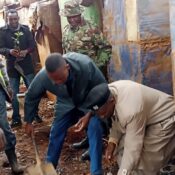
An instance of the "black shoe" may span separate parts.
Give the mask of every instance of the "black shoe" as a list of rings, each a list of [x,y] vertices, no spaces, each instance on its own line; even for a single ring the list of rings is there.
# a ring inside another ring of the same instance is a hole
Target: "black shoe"
[[[81,161],[90,161],[89,149],[85,151],[81,156]]]
[[[22,174],[23,174],[24,170],[24,168],[19,165],[17,161],[17,157],[14,149],[9,149],[11,150],[6,150],[5,152],[11,168],[13,174],[17,175]]]
[[[19,127],[23,125],[22,124],[21,120],[17,121],[12,121],[11,126],[11,128]]]
[[[37,123],[42,123],[42,118],[40,116],[36,115],[34,119]]]
[[[81,142],[72,144],[72,148],[77,149],[87,149],[89,147],[88,138],[89,137],[85,137]]]

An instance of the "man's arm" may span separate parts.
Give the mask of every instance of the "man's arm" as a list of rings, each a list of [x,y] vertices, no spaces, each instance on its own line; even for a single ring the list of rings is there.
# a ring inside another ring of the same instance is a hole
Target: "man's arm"
[[[28,91],[27,92],[25,97],[24,110],[24,121],[28,123],[32,123],[35,116],[37,114],[39,103],[42,97],[46,90],[45,89],[43,85],[44,83],[42,79],[41,78],[42,75],[40,74],[43,72],[40,72],[34,79],[29,87]]]
[[[127,124],[126,129],[126,133],[124,143],[124,151],[122,159],[120,168],[118,172],[118,175],[122,175],[122,173],[126,172],[126,175],[130,175],[130,173],[133,169],[137,168],[140,158],[143,147],[144,138],[145,132],[146,122],[146,118],[143,114],[142,112],[135,114],[130,122]]]
[[[10,49],[5,46],[5,44],[4,33],[2,29],[0,29],[0,54],[6,56],[10,54]]]
[[[97,49],[97,60],[95,60],[95,61],[98,66],[102,66],[106,64],[109,60],[111,58],[112,52],[112,47],[104,36],[102,32],[96,27],[97,28],[92,28],[93,32],[91,33],[93,33],[93,37],[92,37],[93,42]]]
[[[114,121],[117,119],[112,119],[112,126],[110,130],[109,141],[108,139],[108,144],[105,155],[107,161],[110,162],[113,160],[114,152],[116,148],[117,150],[118,144],[122,136],[122,134],[119,130],[118,125],[118,121]]]
[[[28,49],[27,47],[28,53],[29,53],[33,52],[36,46],[36,44],[32,34],[30,30],[28,29],[26,33],[28,37],[27,36],[28,41],[27,39],[28,45]]]
[[[5,37],[5,33],[1,28],[0,31],[0,54],[5,56],[8,57],[6,56],[11,55],[15,57],[19,57],[19,53],[18,50],[14,49],[7,48],[6,43],[5,45],[5,40],[4,35]]]
[[[66,53],[64,54],[68,53],[69,50],[70,52],[68,45],[69,44],[68,37],[69,33],[68,35],[69,25],[66,25],[64,28],[62,36],[62,43],[63,53]]]
[[[27,48],[25,50],[21,50],[20,52],[20,56],[22,57],[26,57],[26,55],[33,52],[35,48],[36,44],[34,40],[33,36],[28,27],[29,26],[25,26],[26,30],[25,28],[26,32],[25,30],[25,35],[27,35],[26,39],[27,37],[27,42],[26,40],[27,44]]]
[[[116,122],[118,122],[118,121],[114,121],[117,119],[112,119],[112,126],[110,130],[110,133],[108,143],[113,143],[117,146],[122,136],[122,134],[117,127],[117,126]]]

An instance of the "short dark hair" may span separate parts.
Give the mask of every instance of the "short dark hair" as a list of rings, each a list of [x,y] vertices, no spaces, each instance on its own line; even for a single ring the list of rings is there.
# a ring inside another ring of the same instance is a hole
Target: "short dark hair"
[[[7,12],[7,17],[11,12],[13,14],[14,12],[17,16],[18,14],[18,13],[16,9],[9,9]]]
[[[53,53],[49,55],[46,60],[45,65],[47,71],[52,73],[54,72],[59,68],[65,64],[65,60],[61,54],[59,53]]]

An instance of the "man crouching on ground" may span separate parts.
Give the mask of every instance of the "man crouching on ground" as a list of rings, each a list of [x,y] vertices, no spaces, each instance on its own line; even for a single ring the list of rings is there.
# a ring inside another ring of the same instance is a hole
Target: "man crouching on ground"
[[[168,161],[171,157],[174,151],[175,139],[175,106],[173,97],[160,91],[148,87],[128,80],[123,80],[108,84],[102,84],[95,87],[91,90],[86,99],[86,106],[90,109],[94,110],[96,114],[102,118],[112,117],[112,127],[110,133],[109,141],[106,153],[106,158],[109,162],[113,158],[113,154],[115,149],[117,150],[117,158],[119,166],[119,170],[117,175],[156,175],[159,171]]]

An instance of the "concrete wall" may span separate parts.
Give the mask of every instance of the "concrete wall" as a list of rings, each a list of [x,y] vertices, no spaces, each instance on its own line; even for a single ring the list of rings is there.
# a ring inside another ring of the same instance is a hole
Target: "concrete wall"
[[[120,79],[130,79],[160,90],[172,94],[172,80],[171,69],[170,44],[169,9],[169,2],[164,0],[131,0],[105,0],[104,19],[104,31],[113,46],[113,57],[109,66],[109,75],[112,81]]]

